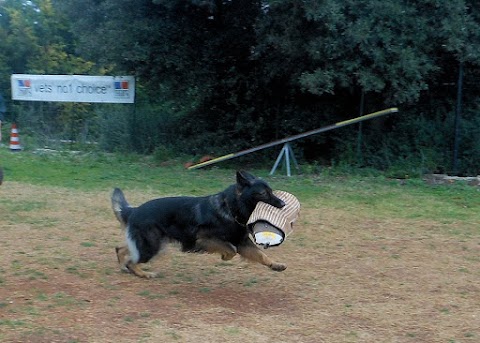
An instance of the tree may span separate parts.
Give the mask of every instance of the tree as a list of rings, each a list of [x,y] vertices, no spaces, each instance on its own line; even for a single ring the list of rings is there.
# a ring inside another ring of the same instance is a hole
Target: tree
[[[453,61],[458,65],[457,92],[455,110],[455,115],[453,137],[453,154],[451,171],[456,174],[459,170],[459,156],[461,147],[462,125],[462,111],[465,65],[471,66],[475,64],[478,68],[480,57],[480,33],[478,28],[479,22],[479,12],[473,2],[465,1],[460,1],[453,3],[442,1],[441,12],[450,20],[442,20],[437,28],[439,39],[442,43],[441,46],[444,58]]]
[[[250,59],[252,47],[256,44],[254,26],[260,7],[260,2],[251,0],[223,1],[146,0],[121,2],[109,0],[99,2],[70,0],[64,3],[64,7],[72,13],[82,12],[87,15],[74,20],[74,31],[83,33],[80,39],[82,52],[90,59],[104,66],[114,66],[115,70],[135,73],[143,92],[149,93],[150,105],[157,103],[171,103],[170,109],[166,115],[182,121],[180,130],[193,141],[201,135],[208,140],[213,130],[222,138],[215,141],[221,144],[232,138],[229,133],[249,122],[252,105],[247,103],[255,98],[250,89],[254,67]],[[118,27],[122,30],[112,30]]]
[[[437,85],[445,83],[445,74],[457,70],[460,60],[474,68],[478,67],[479,30],[478,10],[472,1],[462,1],[456,2],[437,0],[419,2],[366,0],[362,1],[325,1],[271,1],[260,26],[260,34],[259,59],[268,63],[269,59],[273,61],[270,65],[268,75],[281,75],[285,69],[290,80],[284,83],[299,87],[303,93],[312,94],[309,101],[323,101],[331,93],[340,104],[344,99],[360,99],[364,92],[368,107],[391,105],[400,106],[407,110],[400,120],[392,119],[390,128],[384,126],[381,132],[371,132],[365,141],[374,153],[379,151],[379,136],[386,138],[385,132],[390,132],[393,127],[402,132],[392,132],[397,138],[380,143],[391,151],[387,153],[394,160],[406,155],[424,154],[430,135],[416,136],[414,132],[423,130],[410,124],[421,124],[414,117],[423,114],[429,125],[434,124],[439,132],[446,132],[435,121],[439,114],[435,106],[427,110],[417,107],[438,92],[437,102],[442,100],[445,90]],[[354,112],[352,108],[348,111],[348,104],[357,103],[347,100],[342,111]],[[339,138],[335,148],[341,148],[340,141],[346,141]],[[306,111],[303,117],[308,118],[312,115]],[[302,98],[295,96],[296,101]]]
[[[472,0],[427,0],[420,2],[405,0],[305,0],[124,0],[79,0],[18,2],[6,0],[0,4],[9,4],[9,12],[0,22],[26,21],[14,31],[0,31],[8,51],[18,42],[23,50],[36,51],[35,58],[9,60],[7,55],[0,59],[0,66],[18,65],[29,70],[55,70],[65,65],[74,70],[78,53],[86,60],[93,61],[99,72],[136,75],[139,101],[131,123],[144,125],[148,143],[140,151],[153,151],[157,145],[170,144],[186,151],[211,152],[244,148],[346,119],[359,112],[360,102],[367,113],[384,107],[399,106],[402,114],[365,124],[361,148],[365,150],[365,164],[382,168],[404,163],[428,165],[428,169],[446,170],[453,140],[453,112],[457,91],[444,84],[457,83],[460,66],[464,67],[463,113],[459,128],[465,143],[459,143],[464,171],[477,167],[467,158],[474,155],[474,128],[478,120],[479,62],[480,11]],[[349,127],[297,143],[308,158],[329,162],[335,159],[353,162],[352,153],[356,144],[356,128]],[[14,12],[26,5],[29,13],[16,18]],[[48,14],[50,10],[68,14],[68,20]],[[38,44],[39,36],[48,38]]]
[[[15,73],[40,74],[81,74],[90,73],[94,68],[94,64],[79,57],[74,54],[75,41],[69,27],[67,17],[56,11],[53,0],[18,1],[14,0],[2,0],[0,5],[0,89],[10,94],[10,74]],[[81,128],[91,112],[85,110],[85,105],[55,104],[47,104],[37,103],[31,105],[28,109],[17,103],[10,111],[17,121],[23,121],[30,124],[31,129],[36,130],[39,136],[49,132],[55,132],[61,134],[66,131],[71,132],[71,127]],[[48,111],[40,110],[48,106]],[[77,121],[76,125],[71,124]]]

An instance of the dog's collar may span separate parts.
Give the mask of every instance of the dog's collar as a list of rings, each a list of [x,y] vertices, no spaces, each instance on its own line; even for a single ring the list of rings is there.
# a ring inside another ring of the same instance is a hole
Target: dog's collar
[[[237,218],[237,217],[233,212],[230,207],[228,203],[228,201],[229,200],[225,199],[225,203],[229,211],[232,215],[232,218],[233,216],[235,222],[239,225],[243,227],[247,227],[247,225],[240,222],[239,221]]]

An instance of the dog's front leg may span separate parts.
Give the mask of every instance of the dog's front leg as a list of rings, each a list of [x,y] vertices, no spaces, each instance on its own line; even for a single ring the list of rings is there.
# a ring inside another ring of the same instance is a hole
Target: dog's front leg
[[[251,239],[247,237],[238,245],[238,252],[240,255],[248,260],[259,263],[266,266],[275,271],[284,271],[287,267],[285,264],[277,263],[270,259],[263,251],[259,249]]]
[[[199,238],[196,243],[196,248],[203,250],[209,253],[217,253],[221,255],[223,260],[229,260],[233,258],[237,253],[237,249],[231,243],[214,238]]]

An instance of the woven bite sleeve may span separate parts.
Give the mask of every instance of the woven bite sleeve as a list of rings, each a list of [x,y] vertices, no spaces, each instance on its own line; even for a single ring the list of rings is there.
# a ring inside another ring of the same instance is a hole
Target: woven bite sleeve
[[[293,225],[299,216],[300,208],[300,203],[294,195],[284,191],[274,191],[275,196],[276,196],[284,201],[286,205],[281,209],[262,202],[257,203],[255,210],[252,213],[247,223],[247,227],[251,230],[256,223],[260,221],[266,222],[284,232],[285,236],[286,236],[293,231]]]

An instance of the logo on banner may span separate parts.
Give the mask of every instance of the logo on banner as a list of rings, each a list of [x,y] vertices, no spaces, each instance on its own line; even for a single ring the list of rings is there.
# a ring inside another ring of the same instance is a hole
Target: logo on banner
[[[119,81],[115,81],[114,84],[115,93],[115,97],[120,98],[129,96],[129,81],[123,80]]]
[[[20,79],[19,81],[18,79],[18,84],[19,94],[22,96],[30,96],[32,95],[31,88],[31,80],[29,79]]]
[[[31,88],[31,81],[28,79],[24,79],[26,80],[18,80],[18,84],[19,88],[23,88],[23,89],[27,88]]]

